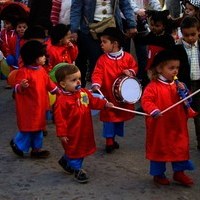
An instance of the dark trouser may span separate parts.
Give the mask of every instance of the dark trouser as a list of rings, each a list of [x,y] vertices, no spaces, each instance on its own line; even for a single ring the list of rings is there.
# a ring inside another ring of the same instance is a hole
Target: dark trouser
[[[102,53],[103,55],[103,52],[100,46],[100,41],[98,40],[94,40],[90,34],[85,34],[81,32],[79,32],[78,39],[78,44],[79,52],[77,60],[76,59],[76,64],[80,70],[81,71],[81,75],[82,87],[85,87],[86,83],[86,75],[88,71],[91,76],[97,60]]]
[[[142,38],[138,36],[134,38],[135,49],[138,62],[138,69],[137,78],[140,80],[143,87],[144,90],[144,88],[149,82],[149,80],[147,74],[146,68],[148,55],[147,54],[147,49],[146,45],[142,44],[141,42]]]
[[[197,139],[198,146],[200,147],[200,93],[198,93],[192,97],[192,103],[191,105],[193,109],[199,113],[198,115],[194,117],[195,130]],[[191,92],[193,92],[199,89],[200,89],[200,80],[196,81],[191,81]]]

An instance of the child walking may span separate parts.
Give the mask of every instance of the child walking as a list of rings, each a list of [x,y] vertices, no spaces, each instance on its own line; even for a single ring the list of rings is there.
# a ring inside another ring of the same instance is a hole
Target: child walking
[[[33,158],[47,158],[51,152],[42,149],[43,137],[43,131],[46,125],[45,114],[46,114],[48,91],[55,94],[58,90],[57,86],[51,81],[48,75],[42,66],[45,63],[46,57],[45,58],[46,52],[45,45],[44,45],[38,41],[31,40],[33,41],[29,41],[23,45],[20,52],[21,56],[24,66],[19,69],[16,76],[15,95],[16,109],[17,119],[17,123],[19,130],[15,137],[11,140],[10,144],[14,153],[22,157],[23,157],[25,152],[29,152],[29,149],[32,148],[30,155]]]
[[[60,95],[57,97],[54,109],[54,116],[56,128],[57,135],[60,139],[65,152],[64,154],[58,162],[62,166],[66,173],[70,174],[74,174],[76,182],[83,183],[88,182],[89,178],[86,172],[82,169],[83,161],[85,157],[94,153],[96,149],[93,130],[92,120],[91,113],[91,109],[103,109],[108,110],[104,107],[111,107],[114,105],[105,100],[98,98],[93,97],[91,93],[86,89],[81,88],[81,75],[80,71],[77,66],[70,64],[65,63],[56,70],[55,75],[58,84],[62,91]]]
[[[136,75],[138,69],[137,64],[135,60],[132,55],[122,50],[122,46],[124,38],[123,34],[119,30],[115,28],[106,28],[104,32],[100,34],[101,46],[104,52],[104,55],[100,56],[97,62],[94,70],[92,76],[92,90],[95,91],[100,89],[107,99],[117,106],[133,110],[134,108],[134,104],[130,104],[117,101],[114,97],[112,90],[112,86],[116,79],[121,76],[125,75],[129,77]],[[115,140],[116,135],[123,137],[124,135],[124,121],[130,120],[134,117],[133,113],[116,110],[113,109],[108,111],[102,110],[100,112],[100,120],[103,121],[103,135],[106,139],[106,145],[105,149],[107,153],[112,153],[114,150],[119,148],[119,144]]]
[[[146,87],[141,99],[141,103],[143,110],[151,116],[146,117],[146,157],[150,162],[150,173],[153,177],[155,183],[163,185],[170,185],[170,180],[165,176],[166,166],[166,162],[171,162],[173,171],[174,172],[173,176],[173,180],[185,186],[191,186],[194,182],[189,176],[185,174],[184,170],[193,170],[193,165],[189,159],[189,139],[187,123],[188,119],[187,111],[184,104],[180,104],[165,113],[161,114],[161,111],[176,103],[180,100],[178,89],[181,88],[187,97],[188,91],[185,85],[181,82],[177,85],[174,80],[174,77],[178,74],[180,63],[179,58],[173,51],[163,50],[155,56],[154,60],[150,68],[150,75],[151,82]]]
[[[192,92],[193,92],[200,88],[200,66],[199,68],[200,62],[200,46],[199,35],[200,25],[198,21],[195,17],[186,17],[181,24],[182,40],[181,38],[180,43],[175,46],[175,51],[179,53],[181,59],[179,60],[181,61],[179,73],[179,79],[185,83],[189,88]],[[197,149],[200,150],[200,114],[198,114],[198,115],[194,117],[194,122],[196,135],[197,143]],[[193,97],[192,105],[191,105],[193,109],[200,113],[200,95],[199,93]]]

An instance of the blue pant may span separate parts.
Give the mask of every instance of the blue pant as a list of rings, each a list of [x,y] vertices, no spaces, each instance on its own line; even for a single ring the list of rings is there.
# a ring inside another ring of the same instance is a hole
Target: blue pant
[[[67,157],[67,155],[64,155],[64,157],[66,160],[69,166],[75,170],[79,170],[82,168],[83,160],[85,159],[81,158],[73,159]]]
[[[103,122],[103,137],[108,138],[113,138],[117,135],[121,137],[125,136],[124,135],[124,122]]]
[[[21,151],[25,152],[29,152],[29,150],[30,148],[35,149],[41,149],[43,144],[43,133],[42,131],[32,132],[20,132],[19,130],[13,140],[14,142]]]
[[[153,176],[159,175],[163,175],[165,173],[166,169],[166,162],[162,162],[150,161],[150,174]],[[184,161],[174,162],[170,163],[172,164],[172,168],[174,172],[181,171],[189,170],[193,170],[194,168],[194,167],[193,163],[189,160],[188,161]]]

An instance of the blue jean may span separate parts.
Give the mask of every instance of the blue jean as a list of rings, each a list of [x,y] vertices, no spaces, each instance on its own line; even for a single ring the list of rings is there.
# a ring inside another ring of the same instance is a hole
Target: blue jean
[[[29,150],[30,148],[35,149],[41,149],[43,144],[43,131],[31,132],[20,132],[19,130],[13,140],[14,142],[21,151],[25,152],[29,152]]]
[[[103,122],[103,137],[108,138],[113,138],[117,135],[121,137],[125,136],[124,135],[124,122]]]
[[[166,169],[166,162],[162,162],[150,161],[150,174],[153,176],[159,175],[163,175],[165,173]],[[172,168],[174,172],[181,171],[189,170],[193,170],[194,168],[194,167],[193,163],[189,160],[188,161],[184,161],[174,162],[170,163],[172,164]]]

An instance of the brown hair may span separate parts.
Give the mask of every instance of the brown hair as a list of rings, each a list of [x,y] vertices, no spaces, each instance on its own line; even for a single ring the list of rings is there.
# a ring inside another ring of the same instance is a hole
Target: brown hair
[[[66,64],[58,68],[55,73],[55,75],[58,85],[62,80],[63,82],[66,78],[66,77],[79,71],[79,68],[75,65],[71,64],[67,64],[66,62]]]

